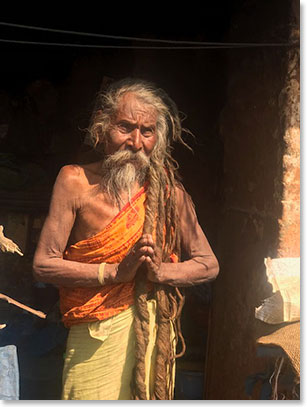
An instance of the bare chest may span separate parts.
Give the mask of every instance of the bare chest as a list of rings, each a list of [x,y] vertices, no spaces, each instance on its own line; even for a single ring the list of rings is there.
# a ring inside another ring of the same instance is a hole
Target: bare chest
[[[114,218],[128,201],[128,197],[124,193],[122,196],[122,200],[120,206],[119,206],[103,193],[94,194],[92,193],[85,193],[76,211],[76,217],[69,241],[70,244],[75,244],[76,242],[90,238],[101,232]]]

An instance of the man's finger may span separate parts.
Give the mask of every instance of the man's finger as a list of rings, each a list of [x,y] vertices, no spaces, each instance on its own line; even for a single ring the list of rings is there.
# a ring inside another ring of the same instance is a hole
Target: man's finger
[[[152,236],[153,235],[148,234],[144,234],[139,240],[138,242],[142,245],[147,245],[154,246],[154,242]]]
[[[154,266],[155,265],[151,257],[149,256],[145,256],[145,262],[149,264],[148,265]]]
[[[146,257],[147,256],[143,255],[141,257],[137,259],[137,267],[138,267],[145,261]]]
[[[147,238],[140,238],[140,239],[132,248],[130,252],[130,253],[134,254],[138,252],[141,248],[146,247],[151,247],[154,251],[155,249],[155,245],[153,241],[149,242],[145,239]]]
[[[138,251],[138,253],[151,256],[151,258],[154,254],[154,249],[150,246],[145,246],[141,247]]]

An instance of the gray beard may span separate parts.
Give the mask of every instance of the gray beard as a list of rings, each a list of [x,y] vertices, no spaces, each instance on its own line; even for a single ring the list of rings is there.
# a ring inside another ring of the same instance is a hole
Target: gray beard
[[[144,183],[149,169],[150,161],[148,157],[142,152],[135,153],[129,150],[122,151],[119,151],[111,155],[106,157],[102,164],[102,176],[101,185],[104,191],[108,194],[112,201],[116,202],[120,207],[123,202],[120,195],[124,192],[127,193],[129,201],[131,200],[131,193],[133,188],[137,183],[140,187]]]

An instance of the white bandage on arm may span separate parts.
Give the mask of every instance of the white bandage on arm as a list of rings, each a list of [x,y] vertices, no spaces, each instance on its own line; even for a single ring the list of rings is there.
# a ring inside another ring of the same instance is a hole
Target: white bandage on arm
[[[106,263],[102,263],[99,265],[98,274],[98,280],[101,285],[102,285],[106,284],[104,282],[104,271]]]

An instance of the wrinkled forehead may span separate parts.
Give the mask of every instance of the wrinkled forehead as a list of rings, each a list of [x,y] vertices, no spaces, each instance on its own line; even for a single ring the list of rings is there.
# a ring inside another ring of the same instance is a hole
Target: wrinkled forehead
[[[131,92],[126,92],[119,100],[117,110],[115,115],[115,119],[118,120],[140,121],[141,120],[155,125],[158,116],[156,108],[152,105],[144,101],[141,97],[136,94]]]

